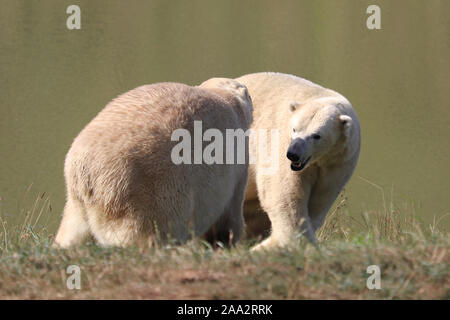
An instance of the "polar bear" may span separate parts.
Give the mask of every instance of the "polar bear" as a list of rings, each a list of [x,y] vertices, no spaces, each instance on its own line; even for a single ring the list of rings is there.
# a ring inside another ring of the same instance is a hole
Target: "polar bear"
[[[254,121],[252,125],[250,155],[255,160],[255,164],[250,164],[248,186],[246,192],[245,203],[251,203],[258,199],[263,210],[267,213],[272,227],[270,236],[254,248],[255,250],[286,245],[300,234],[304,234],[312,243],[316,243],[315,232],[322,224],[328,211],[341,190],[351,177],[358,160],[360,148],[360,129],[358,119],[349,101],[338,93],[296,76],[278,73],[257,73],[243,76],[236,79],[247,87],[253,102],[254,111],[253,115]],[[262,151],[254,147],[260,130],[274,130],[278,131],[277,152],[274,157],[278,168],[273,172],[266,170],[264,162],[268,158],[263,154],[255,154]],[[260,214],[258,220],[264,220],[264,215]]]
[[[247,180],[248,164],[223,165],[219,164],[174,164],[172,151],[177,142],[172,136],[175,130],[183,129],[193,136],[194,121],[201,121],[203,130],[213,128],[223,133],[228,129],[248,129],[252,120],[252,103],[245,86],[232,79],[213,78],[196,87],[175,83],[162,83],[142,86],[123,94],[108,104],[81,132],[75,139],[65,159],[65,177],[67,189],[67,199],[61,223],[55,239],[55,245],[65,248],[78,244],[90,235],[102,246],[126,246],[132,244],[154,244],[159,240],[164,241],[170,239],[180,242],[186,241],[191,234],[204,235],[216,222],[215,237],[226,243],[228,236],[232,236],[231,243],[237,242],[242,232],[243,226],[242,208]]]

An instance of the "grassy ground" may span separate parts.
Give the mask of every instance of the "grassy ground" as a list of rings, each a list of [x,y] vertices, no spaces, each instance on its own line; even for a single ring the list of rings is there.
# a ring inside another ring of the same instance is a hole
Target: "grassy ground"
[[[368,213],[357,220],[346,215],[342,203],[331,214],[318,234],[320,251],[304,241],[291,247],[267,253],[249,253],[248,248],[253,242],[245,239],[236,249],[214,249],[197,239],[183,246],[168,245],[158,248],[101,248],[92,243],[68,251],[51,248],[52,238],[43,227],[39,229],[35,213],[28,214],[21,224],[7,227],[4,220],[0,220],[0,299],[205,299],[450,299],[450,260],[449,255],[450,241],[447,233],[437,230],[437,223],[430,226],[421,226],[413,217],[399,213],[392,209],[377,213]],[[67,277],[66,268],[70,265],[78,265],[81,271],[81,290],[69,290],[66,285]],[[381,290],[369,290],[365,284],[369,275],[366,270],[369,265],[379,265],[381,273]]]

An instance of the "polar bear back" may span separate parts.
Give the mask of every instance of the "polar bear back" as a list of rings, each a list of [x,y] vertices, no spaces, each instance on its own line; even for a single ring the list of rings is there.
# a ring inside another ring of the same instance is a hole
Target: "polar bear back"
[[[81,132],[74,141],[66,157],[65,174],[70,194],[87,205],[102,206],[107,214],[113,216],[123,215],[128,209],[131,200],[146,192],[152,193],[157,189],[163,187],[167,181],[172,181],[174,175],[181,174],[184,180],[179,183],[190,183],[190,179],[198,168],[189,165],[177,166],[172,163],[171,150],[175,142],[171,142],[171,135],[174,130],[182,128],[192,131],[194,119],[202,121],[204,131],[211,126],[220,130],[249,127],[247,123],[236,114],[232,97],[213,93],[208,90],[176,83],[160,83],[139,87],[119,96],[108,104]],[[168,185],[167,192],[173,192]]]

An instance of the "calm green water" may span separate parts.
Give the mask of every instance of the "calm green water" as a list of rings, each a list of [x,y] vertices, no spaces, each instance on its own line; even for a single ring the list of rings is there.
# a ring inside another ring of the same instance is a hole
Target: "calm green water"
[[[51,232],[57,227],[64,202],[63,160],[72,140],[87,122],[111,99],[121,93],[145,83],[173,81],[195,84],[214,76],[235,77],[256,71],[275,71],[296,74],[338,91],[351,101],[359,116],[362,130],[362,149],[358,168],[347,188],[348,208],[352,214],[358,215],[365,210],[379,210],[383,208],[381,191],[363,179],[369,180],[383,189],[387,203],[393,197],[396,207],[412,207],[426,222],[450,212],[449,142],[450,124],[450,1],[376,1],[380,5],[382,30],[367,30],[366,25],[366,8],[375,1],[236,1],[69,1],[53,0],[39,1],[9,0],[0,3],[0,211],[11,220],[18,219],[19,209],[31,209],[36,198],[44,192],[50,199],[52,212],[45,205],[42,220],[49,224]],[[81,8],[81,30],[67,30],[66,25],[66,7],[77,3]],[[448,217],[442,224],[450,225]]]

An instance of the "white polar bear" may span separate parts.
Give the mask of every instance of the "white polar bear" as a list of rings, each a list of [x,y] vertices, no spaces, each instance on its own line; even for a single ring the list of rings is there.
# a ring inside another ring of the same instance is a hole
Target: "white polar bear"
[[[236,80],[246,85],[252,98],[254,108],[251,141],[252,145],[259,129],[277,129],[279,133],[278,168],[274,173],[268,174],[263,162],[268,159],[254,154],[257,148],[250,148],[250,155],[257,159],[255,164],[250,164],[248,185],[246,193],[246,203],[259,199],[261,206],[268,216],[272,226],[271,235],[253,249],[268,248],[285,245],[300,234],[304,234],[311,242],[316,243],[315,232],[322,224],[328,211],[341,190],[351,177],[358,160],[360,148],[360,129],[358,119],[349,101],[337,92],[325,88],[296,76],[278,73],[258,73],[242,76]]]
[[[67,200],[62,221],[55,239],[57,246],[68,247],[80,243],[89,235],[93,236],[101,246],[124,246],[134,243],[152,244],[159,239],[164,240],[170,238],[183,242],[193,233],[202,236],[217,222],[213,236],[226,244],[229,236],[232,243],[238,240],[243,228],[242,208],[247,180],[248,164],[175,164],[171,155],[175,145],[172,135],[175,130],[184,130],[194,136],[195,121],[201,121],[204,130],[213,129],[225,135],[226,129],[247,130],[252,120],[252,105],[246,87],[234,80],[213,78],[196,87],[175,83],[163,83],[141,86],[122,95],[112,101],[84,128],[74,141],[66,157],[64,170],[67,188]]]

